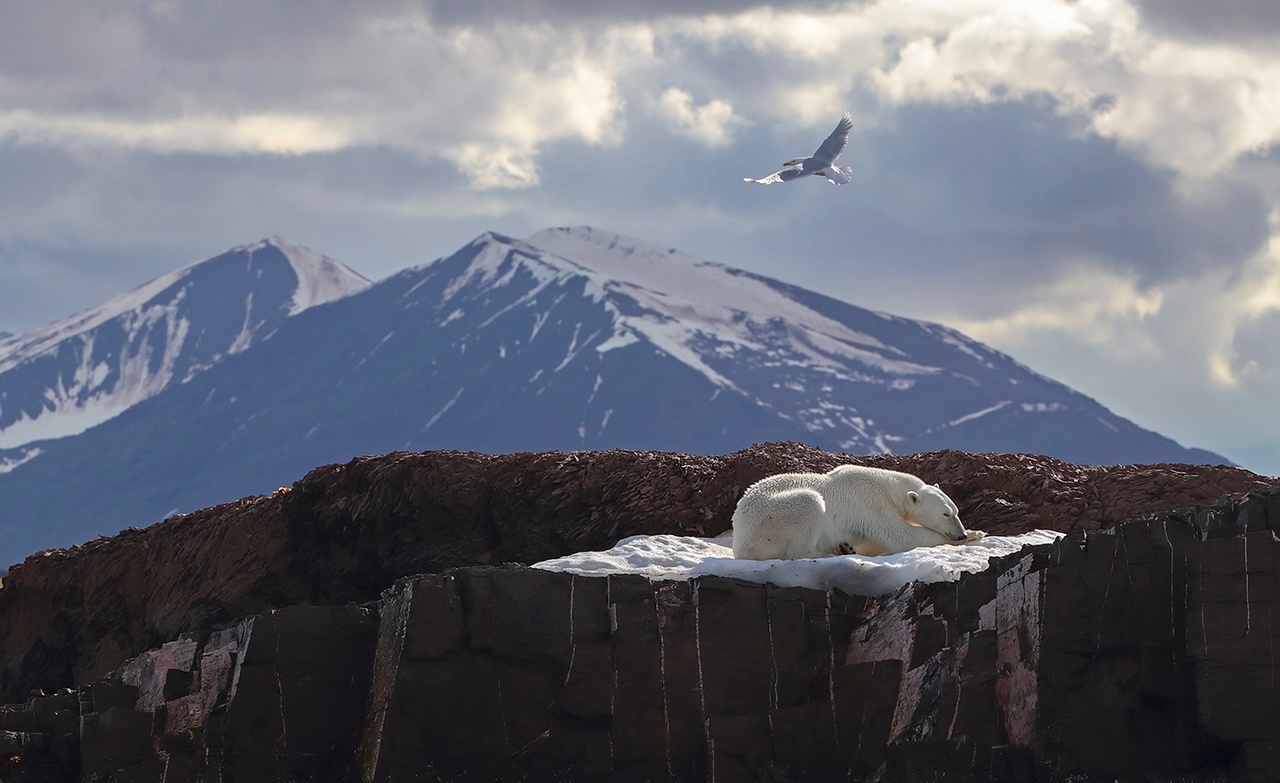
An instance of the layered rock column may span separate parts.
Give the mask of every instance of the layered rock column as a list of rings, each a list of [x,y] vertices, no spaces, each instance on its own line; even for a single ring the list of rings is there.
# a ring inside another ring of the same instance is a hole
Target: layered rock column
[[[588,578],[529,570],[469,570],[404,580],[386,595],[369,714],[359,756],[362,781],[415,781],[425,764],[444,779],[481,780],[563,775],[566,779],[671,780],[737,780],[773,775],[818,779],[864,778],[889,769],[886,749],[922,744],[949,754],[963,746],[965,765],[955,772],[1005,780],[1034,765],[1040,572],[1032,567],[1038,555],[1026,554],[995,570],[952,585],[911,586],[884,600],[707,577],[688,583],[651,583],[636,577]],[[913,775],[909,762],[892,774]],[[1014,736],[1029,747],[1007,747]]]
[[[353,607],[294,607],[257,616],[199,638],[182,638],[132,660],[113,675],[81,688],[80,746],[85,780],[187,783],[209,780],[289,781],[298,780],[348,780],[369,691],[369,675],[377,625],[371,608]]]
[[[373,694],[360,755],[362,779],[372,781],[415,780],[425,761],[446,779],[505,779],[557,774],[574,779],[661,780],[733,779],[770,765],[807,770],[840,769],[832,672],[843,659],[842,643],[867,600],[711,577],[688,583],[652,583],[637,577],[587,578],[538,570],[471,570],[403,580],[383,600],[384,627],[374,668]],[[866,694],[850,692],[847,707],[852,717]]]

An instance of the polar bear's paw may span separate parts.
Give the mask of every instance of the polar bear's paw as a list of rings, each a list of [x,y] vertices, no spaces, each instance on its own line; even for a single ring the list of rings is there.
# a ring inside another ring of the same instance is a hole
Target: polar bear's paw
[[[857,555],[867,557],[874,557],[890,553],[885,547],[866,541],[862,541],[858,543],[846,542],[839,543],[835,548],[835,555]]]

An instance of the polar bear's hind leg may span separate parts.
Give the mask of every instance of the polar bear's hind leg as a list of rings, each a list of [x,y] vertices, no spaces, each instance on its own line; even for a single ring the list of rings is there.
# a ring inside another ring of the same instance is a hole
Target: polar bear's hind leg
[[[820,552],[820,539],[823,533],[822,520],[826,511],[826,505],[821,494],[811,489],[799,488],[744,499],[735,512],[733,522],[733,546],[735,557],[742,559],[791,559],[821,556],[830,552]]]

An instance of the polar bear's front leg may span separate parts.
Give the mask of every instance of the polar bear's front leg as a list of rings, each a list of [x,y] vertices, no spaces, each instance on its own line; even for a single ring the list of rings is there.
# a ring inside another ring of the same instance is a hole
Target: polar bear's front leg
[[[878,556],[888,554],[888,549],[880,545],[864,541],[851,547],[852,553],[862,556]]]
[[[854,542],[846,540],[836,544],[832,554],[839,556],[846,555],[877,556],[887,554],[888,550],[883,546],[864,540]]]

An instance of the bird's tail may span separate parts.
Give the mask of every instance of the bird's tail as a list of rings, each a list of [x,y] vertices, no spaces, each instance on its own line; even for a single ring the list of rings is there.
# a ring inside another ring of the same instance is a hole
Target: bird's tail
[[[842,167],[833,165],[827,168],[827,179],[830,183],[839,185],[848,184],[851,182],[852,166],[846,166]]]

